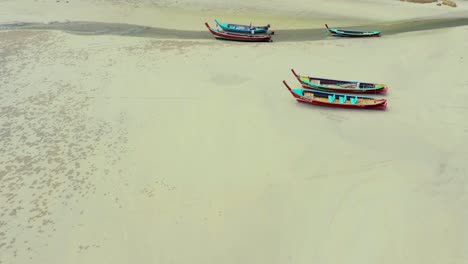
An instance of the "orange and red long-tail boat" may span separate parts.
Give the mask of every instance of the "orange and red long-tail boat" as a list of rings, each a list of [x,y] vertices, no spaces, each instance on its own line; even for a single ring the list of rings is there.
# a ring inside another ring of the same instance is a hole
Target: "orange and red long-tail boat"
[[[299,102],[323,106],[346,108],[369,109],[386,109],[387,105],[387,99],[375,99],[370,97],[356,96],[351,96],[344,94],[339,94],[331,93],[320,91],[311,90],[300,88],[296,88],[292,89],[283,79],[283,83],[296,100]]]

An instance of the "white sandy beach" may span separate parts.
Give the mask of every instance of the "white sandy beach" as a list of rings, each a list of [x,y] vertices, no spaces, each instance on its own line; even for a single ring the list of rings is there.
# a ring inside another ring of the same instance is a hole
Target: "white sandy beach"
[[[417,4],[405,2],[388,0],[374,0],[370,1],[360,0],[334,0],[322,1],[314,0],[268,1],[264,0],[256,1],[245,0],[232,2],[209,0],[168,0],[164,1],[138,0],[69,0],[68,4],[65,0],[39,0],[35,1],[25,0],[2,0],[0,4],[0,23],[6,23],[18,21],[27,22],[81,21],[86,21],[134,24],[166,28],[196,30],[204,29],[202,24],[206,21],[212,22],[214,18],[230,21],[235,20],[252,22],[256,24],[270,23],[275,29],[322,27],[324,21],[330,22],[335,21],[343,25],[367,24],[372,22],[408,20],[417,18],[460,17],[468,17],[468,1],[457,1],[458,7],[454,8],[432,4]]]
[[[468,78],[467,74],[468,26],[407,33],[368,39],[334,39],[297,42],[243,43],[214,40],[181,40],[102,35],[76,35],[60,31],[36,30],[0,30],[0,204],[0,263],[188,263],[279,263],[363,264],[468,263],[468,101]],[[269,23],[276,28],[320,27],[328,19],[348,25],[432,17],[460,16],[468,11],[467,1],[457,1],[458,8],[421,5],[396,1],[311,1],[295,0],[289,4],[278,1],[259,1],[252,7],[245,1],[229,4],[229,12],[220,14],[221,4],[213,0],[168,2],[82,1],[34,1],[19,0],[0,2],[0,22],[85,21],[132,24],[189,30],[204,30],[202,22],[215,19],[243,21],[257,10],[269,10],[259,15],[258,24]],[[389,86],[387,111],[351,111],[298,104],[283,86],[282,79],[297,87],[291,68],[304,75],[385,83]]]

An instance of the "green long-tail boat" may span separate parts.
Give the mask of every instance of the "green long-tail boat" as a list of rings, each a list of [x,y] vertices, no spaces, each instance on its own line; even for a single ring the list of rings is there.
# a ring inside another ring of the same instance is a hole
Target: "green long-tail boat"
[[[387,84],[377,83],[373,83],[356,81],[352,81],[329,79],[321,78],[309,76],[300,75],[296,73],[294,69],[291,69],[291,71],[296,78],[301,84],[305,88],[323,91],[333,92],[348,93],[366,93],[383,94],[387,92],[388,88]]]
[[[374,31],[364,31],[350,30],[346,30],[335,28],[330,28],[326,23],[325,25],[326,27],[328,32],[334,36],[343,37],[380,37],[382,32],[378,30]]]

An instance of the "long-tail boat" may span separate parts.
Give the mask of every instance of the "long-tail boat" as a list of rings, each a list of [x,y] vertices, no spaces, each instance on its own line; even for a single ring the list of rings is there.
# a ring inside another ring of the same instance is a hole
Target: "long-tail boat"
[[[358,96],[351,96],[344,94],[326,93],[328,92],[309,90],[301,88],[297,88],[291,89],[289,85],[283,79],[283,83],[296,100],[299,102],[323,106],[336,107],[342,108],[373,109],[386,109],[387,105],[387,99],[376,99],[368,97]]]
[[[298,75],[292,68],[291,70],[294,75],[304,88],[310,88],[315,90],[319,90],[329,92],[352,93],[367,93],[382,94],[387,92],[388,88],[387,84],[367,83],[368,82],[350,81],[329,79],[307,76]]]
[[[217,39],[232,40],[238,41],[257,42],[267,42],[272,41],[271,38],[272,37],[270,34],[256,35],[231,32],[226,32],[211,28],[208,23],[205,22],[205,25],[208,29]]]
[[[238,24],[226,23],[222,23],[215,19],[215,22],[222,30],[230,32],[244,33],[249,34],[247,33],[254,34],[263,34],[267,33],[270,27],[270,25],[269,24],[265,26],[246,25]],[[274,33],[273,31],[272,34]]]
[[[335,28],[330,28],[326,23],[325,25],[326,27],[328,32],[334,36],[343,37],[380,37],[381,35],[381,31],[375,30],[377,31],[364,31],[350,30],[346,30]]]

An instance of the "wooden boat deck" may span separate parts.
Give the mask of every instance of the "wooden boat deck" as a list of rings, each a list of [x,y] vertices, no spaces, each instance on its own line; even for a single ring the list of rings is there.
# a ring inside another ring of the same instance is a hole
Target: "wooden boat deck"
[[[303,96],[306,98],[311,99],[322,102],[329,103],[328,97],[316,96],[312,92],[304,91]],[[357,96],[358,100],[356,103],[358,105],[371,105],[376,104],[376,99],[358,97]],[[352,104],[350,100],[351,97],[347,96],[347,101],[346,99],[345,104]],[[337,96],[335,100],[331,103],[338,103],[343,104],[339,102],[339,97]]]
[[[359,88],[356,83],[343,83],[342,85],[338,85],[334,83],[325,83],[320,80],[316,79],[313,79],[309,77],[305,78],[305,77],[300,78],[304,80],[307,82],[313,83],[318,85],[325,86],[330,88],[341,89],[359,89]]]
[[[311,77],[301,76],[296,76],[303,82],[307,85],[315,85],[324,87],[332,89],[349,90],[362,91],[383,89],[385,86],[385,84],[379,84],[363,82],[344,81],[328,79],[324,79]],[[378,85],[381,86],[382,87],[378,87]]]

